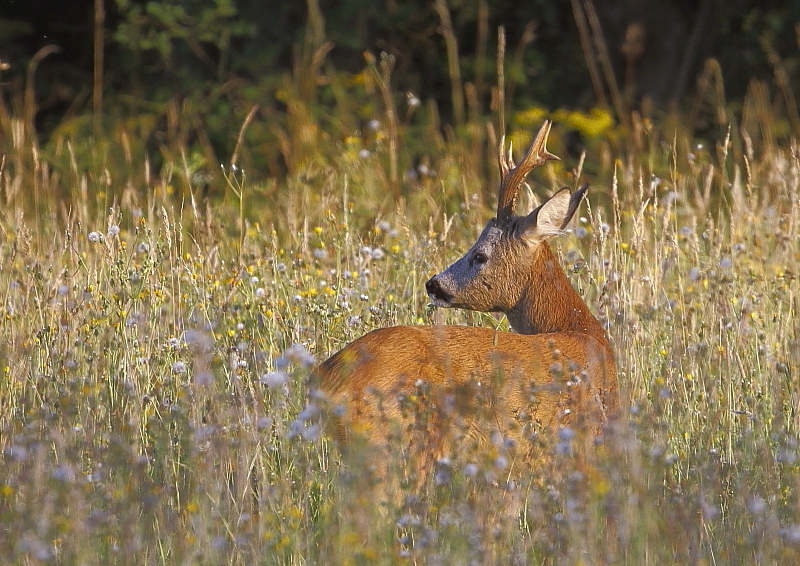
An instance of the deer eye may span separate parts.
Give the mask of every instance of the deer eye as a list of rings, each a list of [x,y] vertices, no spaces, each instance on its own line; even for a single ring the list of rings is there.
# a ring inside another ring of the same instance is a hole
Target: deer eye
[[[476,252],[473,256],[472,260],[474,264],[480,265],[484,264],[488,261],[488,257],[485,253],[481,252]]]

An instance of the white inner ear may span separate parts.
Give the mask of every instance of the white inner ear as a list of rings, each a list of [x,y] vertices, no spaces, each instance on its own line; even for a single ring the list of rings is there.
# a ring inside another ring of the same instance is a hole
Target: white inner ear
[[[562,232],[561,227],[568,213],[571,194],[569,190],[561,190],[542,205],[538,212],[536,226],[525,235],[529,238],[540,240],[555,236]]]

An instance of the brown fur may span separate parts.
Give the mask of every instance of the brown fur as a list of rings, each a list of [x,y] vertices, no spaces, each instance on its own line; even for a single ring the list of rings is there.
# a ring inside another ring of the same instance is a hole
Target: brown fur
[[[570,283],[549,246],[548,239],[559,233],[574,215],[587,186],[572,193],[564,188],[524,218],[510,214],[519,184],[530,169],[554,157],[544,149],[550,123],[545,124],[518,168],[501,152],[501,170],[504,175],[497,218],[490,220],[475,245],[460,259],[425,284],[434,305],[504,313],[517,333],[465,326],[402,326],[375,330],[348,345],[319,366],[312,375],[312,387],[323,392],[335,421],[334,434],[344,450],[356,435],[379,447],[401,446],[415,461],[414,467],[430,468],[434,459],[460,452],[462,448],[487,442],[497,431],[510,440],[519,455],[530,457],[533,452],[531,440],[541,431],[567,424],[587,440],[600,432],[618,410],[618,386],[613,351],[604,330]]]

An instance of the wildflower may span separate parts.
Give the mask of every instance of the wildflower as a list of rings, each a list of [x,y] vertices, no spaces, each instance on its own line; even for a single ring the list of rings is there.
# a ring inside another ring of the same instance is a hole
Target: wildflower
[[[732,261],[730,257],[728,256],[724,256],[726,257],[721,258],[719,262],[719,266],[723,268],[730,268],[732,265]]]
[[[370,256],[372,259],[379,260],[383,258],[385,254],[383,250],[379,248],[375,248],[371,251]]]
[[[419,525],[421,522],[420,518],[416,515],[406,513],[397,520],[397,526],[401,528],[406,528],[406,527]]]
[[[700,277],[700,270],[696,267],[692,267],[690,271],[689,272],[689,279],[692,281],[697,281]]]
[[[328,253],[325,249],[320,247],[321,248],[316,248],[312,253],[315,259],[319,260],[323,260],[327,258],[328,257]]]
[[[682,226],[679,230],[678,232],[680,236],[684,238],[688,238],[691,234],[692,232],[690,227],[686,226]]]
[[[437,486],[441,486],[449,484],[451,480],[451,464],[450,460],[446,458],[442,458],[436,462],[436,470],[434,474],[434,484]]]
[[[779,529],[779,533],[782,538],[789,544],[795,546],[800,546],[800,524],[795,523]]]
[[[366,149],[361,149],[358,153],[358,157],[362,159],[367,159],[370,155],[370,151]]]
[[[463,474],[468,477],[475,477],[478,472],[478,466],[473,463],[469,463],[464,466],[463,470]]]
[[[302,344],[296,343],[291,346],[283,353],[283,357],[290,361],[303,367],[307,368],[315,364],[315,358]]]
[[[150,249],[149,243],[145,242],[141,242],[137,244],[136,249],[137,253],[144,254],[148,253]]]
[[[712,503],[708,501],[705,497],[701,497],[700,504],[701,509],[704,516],[706,520],[713,520],[717,518],[720,512],[718,508]]]
[[[381,127],[381,123],[377,119],[373,119],[368,122],[367,127],[372,130],[377,130]]]
[[[17,544],[17,548],[20,552],[33,557],[38,561],[43,562],[51,560],[53,557],[53,550],[51,545],[49,545],[41,540],[29,531],[23,535]]]
[[[13,445],[6,447],[3,451],[3,455],[13,461],[18,462],[26,460],[28,458],[29,452],[25,446],[21,445]]]
[[[201,387],[209,386],[213,383],[214,379],[213,373],[207,370],[197,372],[194,378],[194,382],[196,386]]]
[[[272,420],[266,416],[261,416],[256,422],[256,427],[261,430],[266,429],[270,429],[272,426]]]
[[[67,483],[72,483],[75,479],[75,470],[70,466],[66,464],[62,464],[57,467],[54,471],[52,475],[54,479]]]
[[[318,440],[321,434],[321,428],[319,424],[314,424],[309,426],[304,427],[301,433],[300,432],[301,436],[304,440],[312,442]]]
[[[260,287],[255,290],[255,297],[260,299],[265,297],[267,293],[266,294],[266,290],[262,287]]]
[[[117,224],[113,224],[108,227],[107,234],[110,236],[117,236],[120,232],[120,228]]]
[[[187,372],[187,366],[185,362],[181,361],[177,361],[172,364],[172,369],[173,373],[179,374],[183,374]]]
[[[213,345],[212,335],[208,332],[193,329],[189,329],[184,332],[181,339],[188,345],[200,351],[209,351]],[[175,337],[170,340],[175,342],[174,343],[176,347],[180,342]]]
[[[295,419],[290,422],[288,426],[288,430],[285,436],[289,439],[292,439],[300,435],[305,427],[301,421]]]
[[[379,222],[378,221],[377,227],[380,231],[385,232],[389,232],[391,228],[390,224],[387,221],[383,220]]]
[[[765,500],[761,497],[757,495],[754,495],[747,499],[746,505],[748,510],[749,511],[754,514],[759,514],[763,513],[766,509],[767,505]]]
[[[309,421],[317,417],[320,413],[320,409],[315,403],[309,402],[300,412],[297,417],[300,421],[304,422]]]
[[[415,94],[410,91],[406,92],[407,102],[409,108],[415,108],[421,105],[421,101]]]
[[[575,436],[574,430],[567,426],[561,426],[558,431],[558,436],[560,441],[571,441]]]
[[[97,243],[102,241],[103,240],[103,236],[100,232],[96,231],[91,231],[87,236],[88,240],[92,243]]]
[[[583,227],[580,226],[575,229],[575,233],[576,237],[583,239],[588,234],[587,230]]]
[[[650,187],[651,191],[655,191],[661,183],[661,179],[657,176],[652,174],[650,182]]]
[[[278,370],[263,374],[260,379],[260,383],[266,385],[272,389],[283,387],[287,383],[289,375],[282,371]]]

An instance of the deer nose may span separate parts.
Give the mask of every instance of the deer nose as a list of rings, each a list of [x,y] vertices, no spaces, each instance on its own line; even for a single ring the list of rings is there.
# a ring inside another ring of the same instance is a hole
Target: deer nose
[[[450,296],[441,286],[438,279],[438,276],[434,276],[427,281],[425,285],[427,293],[430,298],[441,301],[446,302],[450,302]]]

